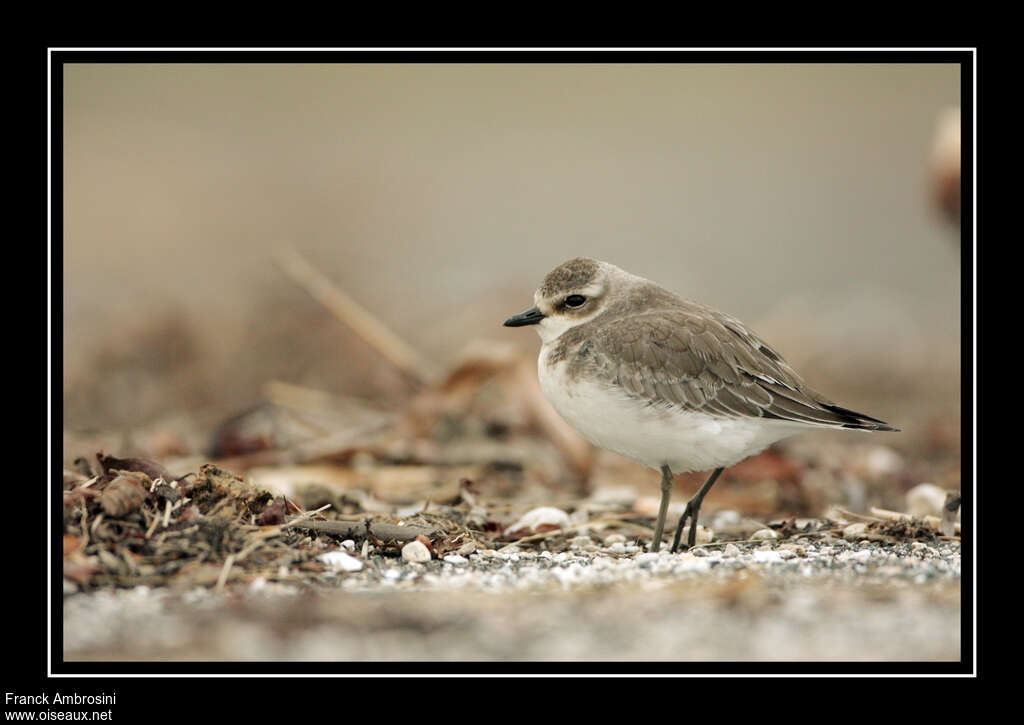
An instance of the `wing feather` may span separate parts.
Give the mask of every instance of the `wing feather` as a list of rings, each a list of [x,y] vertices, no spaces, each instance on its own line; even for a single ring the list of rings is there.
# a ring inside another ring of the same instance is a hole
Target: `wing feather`
[[[575,374],[586,374],[622,387],[631,395],[653,405],[662,405],[724,417],[763,417],[807,424],[892,430],[881,421],[841,408],[809,388],[779,354],[734,318],[700,305],[680,300],[670,309],[603,321],[599,318],[567,332],[563,344],[572,345],[583,354],[568,353],[568,363]]]

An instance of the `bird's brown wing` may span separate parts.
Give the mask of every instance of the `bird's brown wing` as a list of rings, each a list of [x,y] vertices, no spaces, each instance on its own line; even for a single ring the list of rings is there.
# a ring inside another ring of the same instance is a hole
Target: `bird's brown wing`
[[[839,407],[808,388],[781,356],[734,318],[692,302],[677,308],[580,325],[578,343],[567,357],[571,374],[585,374],[621,387],[633,396],[654,405],[671,406],[723,417],[758,417],[815,425],[834,426],[893,431],[880,420]]]

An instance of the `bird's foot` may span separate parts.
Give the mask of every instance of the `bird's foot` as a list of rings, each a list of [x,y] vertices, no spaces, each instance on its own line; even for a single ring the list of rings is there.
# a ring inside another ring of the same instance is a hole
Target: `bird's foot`
[[[680,549],[681,537],[687,520],[691,520],[686,544],[682,547],[684,551],[695,546],[699,505],[695,506],[693,500],[688,502],[684,511],[680,518],[674,537],[671,553],[675,553]]]

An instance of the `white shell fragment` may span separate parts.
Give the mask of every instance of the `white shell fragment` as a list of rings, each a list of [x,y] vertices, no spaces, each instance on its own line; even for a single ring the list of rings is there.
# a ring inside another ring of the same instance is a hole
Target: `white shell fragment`
[[[317,558],[331,568],[354,572],[359,571],[363,568],[363,562],[343,551],[339,550],[335,550],[321,555]]]
[[[562,528],[567,527],[570,523],[568,514],[560,509],[552,507],[540,507],[531,510],[525,514],[505,532],[510,533],[522,530],[531,530],[546,524]]]

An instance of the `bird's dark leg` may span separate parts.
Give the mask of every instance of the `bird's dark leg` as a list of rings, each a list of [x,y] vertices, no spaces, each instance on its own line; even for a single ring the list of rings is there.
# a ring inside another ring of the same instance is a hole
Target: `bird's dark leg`
[[[673,480],[671,471],[667,465],[663,465],[661,469],[662,473],[661,488],[661,498],[656,526],[653,541],[652,539],[651,551],[656,552],[660,550],[661,543],[668,506],[671,495],[673,484]]]
[[[707,480],[693,497],[689,500],[677,526],[671,552],[675,553],[679,547],[682,532],[686,521],[690,518],[690,528],[688,539],[687,548],[693,548],[695,541],[699,510],[703,499],[725,468],[717,468],[711,474]]]

